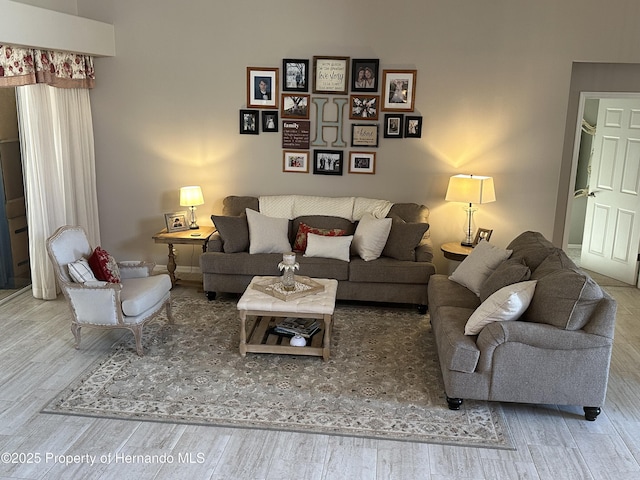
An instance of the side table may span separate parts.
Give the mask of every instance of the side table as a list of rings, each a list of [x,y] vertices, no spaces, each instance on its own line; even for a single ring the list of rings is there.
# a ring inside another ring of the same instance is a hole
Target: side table
[[[152,237],[156,243],[164,244],[168,244],[168,258],[167,269],[173,286],[175,286],[177,279],[175,275],[176,265],[174,247],[175,244],[195,245],[201,245],[203,252],[206,252],[207,244],[211,236],[217,229],[212,226],[200,226],[199,229],[181,231],[177,232],[169,232],[165,229],[157,233]]]
[[[462,261],[473,251],[473,247],[464,246],[459,243],[461,242],[449,242],[441,245],[441,250],[444,254],[444,257],[450,260],[458,261]]]

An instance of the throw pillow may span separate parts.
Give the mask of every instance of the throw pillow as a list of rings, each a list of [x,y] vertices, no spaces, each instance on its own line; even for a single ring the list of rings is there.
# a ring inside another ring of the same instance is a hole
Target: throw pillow
[[[336,228],[332,229],[315,228],[301,222],[299,225],[294,243],[293,250],[295,252],[305,252],[307,245],[307,235],[311,233],[324,236],[343,236],[347,234],[345,230]]]
[[[68,264],[68,270],[70,275],[74,282],[80,283],[84,283],[90,281],[95,281],[97,280],[87,260],[88,259],[83,258]]]
[[[289,220],[285,218],[268,217],[248,208],[247,207],[246,212],[249,234],[249,254],[266,253],[283,253],[291,251],[291,247],[288,237],[288,232]]]
[[[407,223],[402,218],[397,217],[393,219],[391,229],[386,243],[382,252],[382,255],[393,258],[398,260],[415,261],[415,252],[416,248],[420,243],[424,235],[429,228],[429,224],[425,223]]]
[[[106,281],[112,283],[120,283],[120,272],[116,260],[106,251],[99,246],[97,246],[87,261],[97,280]]]
[[[510,258],[499,265],[493,273],[485,280],[480,289],[480,299],[483,303],[487,298],[500,289],[508,285],[529,280],[531,276],[531,271],[522,258]]]
[[[249,232],[246,214],[239,216],[223,216],[211,215],[211,218],[222,240],[223,246],[224,253],[234,253],[247,251],[249,247]]]
[[[449,279],[458,283],[464,286],[479,296],[480,294],[480,288],[484,282],[499,265],[511,255],[511,250],[502,249],[483,240],[479,242],[469,255],[462,261],[449,278]]]
[[[465,327],[465,335],[477,335],[484,327],[490,323],[500,321],[510,321],[517,320],[524,312],[528,307],[533,297],[537,281],[533,280],[529,280],[504,287],[494,293],[477,308],[468,320]]]
[[[353,246],[354,252],[367,262],[379,258],[386,244],[390,233],[392,222],[392,218],[386,218],[378,219],[368,212],[360,220],[354,234],[353,241]]]
[[[316,257],[329,258],[341,260],[348,262],[350,261],[350,247],[354,236],[330,236],[318,235],[310,232],[307,237],[307,245],[304,257]]]

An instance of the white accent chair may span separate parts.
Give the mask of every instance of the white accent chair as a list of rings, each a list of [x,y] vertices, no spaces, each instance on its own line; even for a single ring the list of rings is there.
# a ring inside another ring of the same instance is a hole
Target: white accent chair
[[[144,355],[142,344],[142,332],[144,325],[152,321],[165,307],[169,323],[173,323],[170,304],[171,280],[167,274],[151,275],[155,264],[150,262],[118,262],[121,276],[121,283],[94,282],[78,283],[74,282],[68,271],[68,264],[90,256],[93,250],[88,241],[85,231],[79,226],[61,226],[47,241],[47,251],[53,265],[56,277],[61,289],[69,303],[72,315],[71,330],[75,338],[75,349],[79,348],[81,337],[81,327],[86,326],[105,328],[122,328],[130,330],[135,338],[137,355]]]

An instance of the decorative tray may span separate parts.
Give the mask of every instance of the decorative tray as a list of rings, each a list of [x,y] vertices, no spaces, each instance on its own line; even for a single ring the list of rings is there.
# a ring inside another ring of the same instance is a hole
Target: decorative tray
[[[252,287],[257,290],[284,301],[288,301],[319,292],[324,291],[325,286],[308,277],[295,275],[295,288],[291,291],[284,290],[281,279],[277,277],[252,283]]]

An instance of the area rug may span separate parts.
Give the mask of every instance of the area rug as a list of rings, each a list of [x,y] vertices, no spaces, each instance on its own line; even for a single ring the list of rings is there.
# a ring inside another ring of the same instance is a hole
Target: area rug
[[[326,362],[317,357],[249,353],[244,359],[238,353],[239,323],[235,300],[227,299],[210,302],[203,298],[184,298],[172,299],[175,324],[166,324],[166,318],[145,328],[144,341],[145,357],[137,357],[132,335],[125,334],[108,355],[92,366],[48,404],[43,412],[49,413],[233,427],[269,429],[467,446],[515,449],[504,415],[498,403],[467,400],[459,412],[447,409],[437,355],[428,317],[410,308],[337,304],[335,315],[330,360]]]

